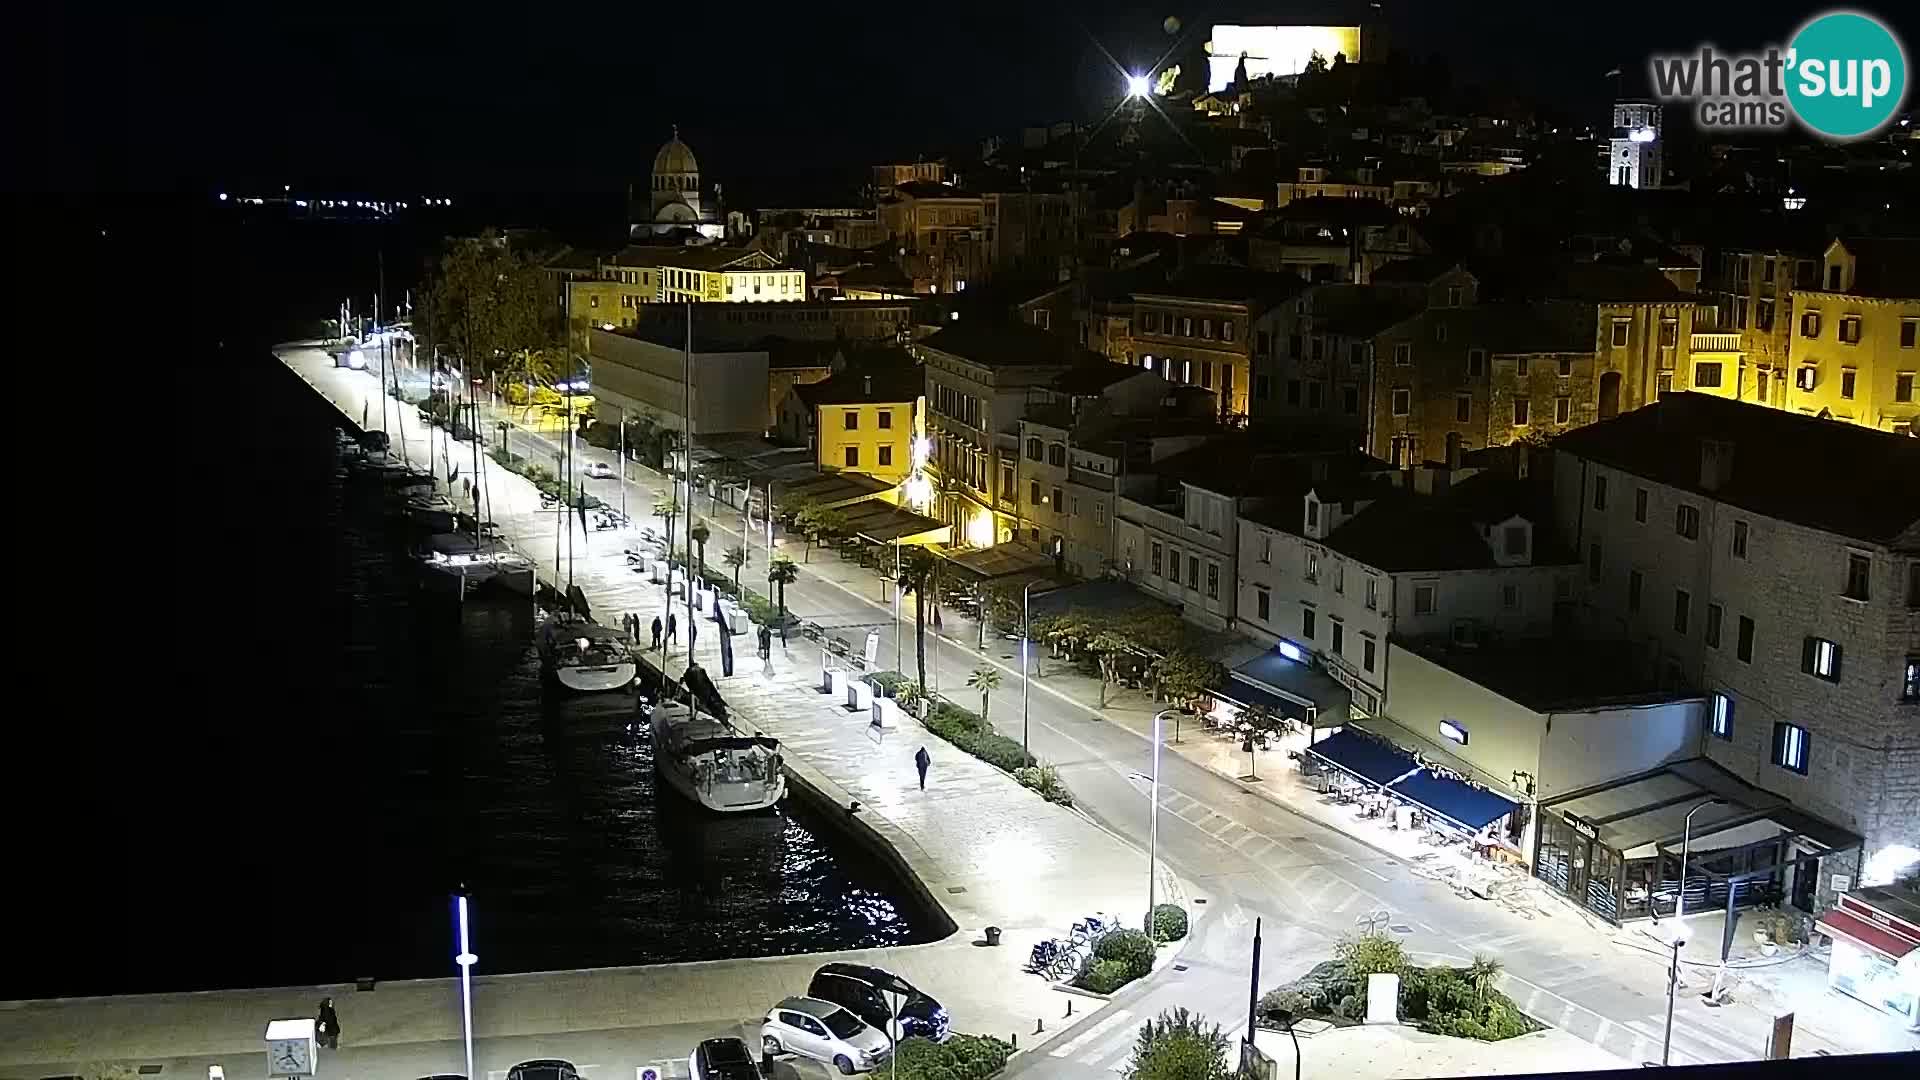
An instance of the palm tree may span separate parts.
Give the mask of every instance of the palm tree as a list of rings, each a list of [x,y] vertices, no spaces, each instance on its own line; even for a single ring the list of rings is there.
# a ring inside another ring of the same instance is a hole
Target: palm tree
[[[1467,973],[1468,979],[1482,1003],[1486,1000],[1503,968],[1502,961],[1487,954],[1482,953],[1475,955]]]
[[[1001,676],[997,669],[984,667],[976,669],[969,674],[966,684],[968,687],[979,691],[982,699],[981,715],[983,722],[987,720],[991,692],[1000,686]]]
[[[772,561],[769,568],[768,579],[776,587],[778,608],[781,625],[786,623],[786,610],[784,602],[784,588],[798,579],[798,566],[785,556],[779,556]]]
[[[671,568],[673,561],[673,547],[674,523],[678,511],[677,500],[671,496],[656,497],[652,512],[662,520],[665,534],[665,543],[666,559],[669,569],[668,576],[671,580]]]
[[[902,555],[898,585],[904,591],[912,591],[915,601],[916,659],[919,685],[925,687],[927,683],[925,655],[926,599],[928,592],[936,588],[939,559],[925,548],[917,546]]]
[[[710,527],[703,520],[693,522],[689,531],[689,537],[697,547],[699,578],[704,589],[704,573],[705,565],[704,546],[711,535]]]
[[[741,570],[748,560],[747,552],[741,544],[734,544],[727,549],[723,555],[723,563],[733,569],[733,574],[736,594],[741,593],[740,576]]]

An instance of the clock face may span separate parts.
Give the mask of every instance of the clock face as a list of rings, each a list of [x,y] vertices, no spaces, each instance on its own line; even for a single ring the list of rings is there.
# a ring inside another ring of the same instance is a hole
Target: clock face
[[[311,1073],[310,1044],[306,1039],[273,1041],[268,1045],[270,1075],[303,1075]]]

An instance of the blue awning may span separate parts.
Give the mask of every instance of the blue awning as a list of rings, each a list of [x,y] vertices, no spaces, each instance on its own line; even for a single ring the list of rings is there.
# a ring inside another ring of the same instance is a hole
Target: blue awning
[[[1437,776],[1425,768],[1396,780],[1390,787],[1391,791],[1472,832],[1517,810],[1516,803],[1487,790],[1454,779]]]
[[[1214,697],[1228,701],[1243,707],[1258,705],[1264,706],[1281,715],[1304,722],[1311,721],[1310,707],[1297,700],[1236,676],[1230,675],[1227,679],[1211,688],[1208,692]]]
[[[1309,746],[1308,752],[1368,782],[1383,787],[1420,768],[1412,756],[1396,748],[1351,731],[1343,730]]]
[[[1346,686],[1309,664],[1290,659],[1277,647],[1234,668],[1230,674],[1235,678],[1257,684],[1265,689],[1312,703],[1321,713],[1330,715],[1332,719],[1319,721],[1321,726],[1337,726],[1347,720],[1350,710],[1351,692]]]

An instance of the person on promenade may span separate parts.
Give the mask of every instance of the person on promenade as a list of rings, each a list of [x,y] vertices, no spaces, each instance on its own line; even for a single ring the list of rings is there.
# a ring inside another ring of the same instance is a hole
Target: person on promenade
[[[920,791],[924,791],[926,786],[926,780],[931,761],[930,754],[924,745],[915,753],[914,760],[918,774]]]
[[[698,619],[690,619],[688,626],[688,645],[689,655],[693,651],[697,639]]]
[[[330,1049],[338,1049],[341,1030],[332,997],[325,997],[319,1004],[317,1018],[317,1040],[320,1046]]]
[[[651,628],[651,635],[652,639],[651,648],[656,649],[660,648],[663,630],[662,621],[657,615],[652,619]]]

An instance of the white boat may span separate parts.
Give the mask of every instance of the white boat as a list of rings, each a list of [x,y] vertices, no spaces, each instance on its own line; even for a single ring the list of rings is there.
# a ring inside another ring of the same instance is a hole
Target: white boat
[[[724,721],[704,712],[698,714],[686,703],[662,700],[651,707],[650,719],[656,771],[678,792],[711,810],[728,813],[761,810],[774,806],[787,793],[778,740],[767,736],[743,736]]]
[[[603,692],[624,690],[633,683],[638,671],[630,642],[624,633],[594,622],[589,618],[562,612],[550,616],[540,631],[538,645],[544,673],[564,688],[576,692]]]
[[[498,544],[476,541],[470,536],[444,533],[432,536],[416,550],[423,572],[423,586],[432,592],[446,594],[461,599],[481,588],[502,588],[517,594],[531,596],[534,590],[535,570],[531,560]]]

